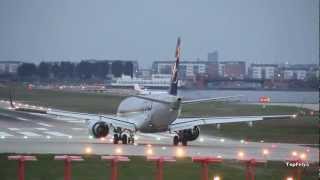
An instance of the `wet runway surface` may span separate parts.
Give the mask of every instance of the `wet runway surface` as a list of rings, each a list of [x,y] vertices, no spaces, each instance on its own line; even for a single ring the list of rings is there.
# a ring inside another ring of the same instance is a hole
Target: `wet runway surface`
[[[0,107],[0,153],[41,153],[64,154],[79,154],[88,153],[105,155],[109,154],[128,155],[152,155],[175,156],[220,156],[225,159],[253,158],[257,159],[276,160],[283,161],[302,156],[306,157],[308,161],[319,162],[319,149],[292,144],[274,143],[246,142],[238,140],[233,140],[225,138],[202,135],[196,140],[189,143],[187,147],[180,146],[176,147],[172,146],[172,140],[173,134],[165,133],[145,134],[140,132],[136,136],[136,140],[134,145],[124,145],[120,144],[116,145],[112,144],[112,135],[108,135],[105,139],[93,139],[89,134],[84,120],[57,117],[19,112],[4,109],[5,106],[3,102]],[[296,155],[291,154],[296,151]]]

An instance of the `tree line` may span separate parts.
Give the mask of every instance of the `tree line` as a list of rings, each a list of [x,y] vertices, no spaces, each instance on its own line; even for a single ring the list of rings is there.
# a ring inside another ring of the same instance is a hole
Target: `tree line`
[[[133,77],[133,61],[113,61],[109,63],[111,61],[81,61],[80,63],[76,63],[67,61],[62,61],[60,62],[42,62],[37,65],[33,63],[23,63],[18,67],[17,74],[20,79],[38,79],[42,80],[55,79],[61,80],[66,79],[79,79],[86,80],[95,79],[99,79],[103,80],[107,78],[110,70],[111,70],[110,74],[111,74],[115,77],[120,77],[124,74]]]

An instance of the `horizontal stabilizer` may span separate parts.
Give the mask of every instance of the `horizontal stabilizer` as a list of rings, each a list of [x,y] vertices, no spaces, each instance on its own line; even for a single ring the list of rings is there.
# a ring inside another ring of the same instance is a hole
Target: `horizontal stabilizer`
[[[162,100],[146,96],[142,96],[136,95],[137,96],[132,96],[134,97],[146,100],[155,102],[159,103],[168,104],[172,104],[173,102]]]

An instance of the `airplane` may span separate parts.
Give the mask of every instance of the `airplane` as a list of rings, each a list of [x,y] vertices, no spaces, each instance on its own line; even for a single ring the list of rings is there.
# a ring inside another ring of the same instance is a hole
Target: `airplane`
[[[146,95],[155,94],[159,94],[168,93],[165,91],[157,91],[149,90],[146,88],[140,88],[142,87],[138,84],[134,84],[134,90],[138,92],[139,95]]]
[[[190,118],[186,117],[180,117],[181,110],[183,105],[215,101],[219,101],[235,97],[236,96],[219,97],[203,99],[188,100],[184,100],[179,96],[177,95],[178,89],[178,77],[180,58],[180,50],[181,40],[179,36],[177,43],[175,53],[175,63],[173,64],[171,81],[168,93],[156,94],[137,95],[125,98],[118,106],[117,113],[113,115],[101,114],[93,114],[67,111],[47,108],[44,113],[51,115],[68,117],[87,120],[86,121],[89,133],[95,138],[101,138],[106,137],[109,133],[113,133],[113,143],[117,145],[120,141],[123,144],[134,144],[134,137],[137,132],[148,133],[168,132],[175,134],[173,138],[173,145],[176,146],[180,144],[187,146],[188,142],[196,140],[199,136],[200,132],[200,127],[198,126],[213,124],[219,125],[224,123],[245,122],[250,122],[271,119],[282,119],[295,118],[295,115],[279,115],[257,116],[239,116],[217,117],[194,117]],[[15,110],[19,110],[16,106]],[[13,107],[15,106],[11,103]]]

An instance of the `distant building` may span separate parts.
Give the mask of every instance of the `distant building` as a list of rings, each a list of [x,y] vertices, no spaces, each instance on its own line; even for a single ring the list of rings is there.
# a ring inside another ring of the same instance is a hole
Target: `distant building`
[[[150,79],[152,75],[152,70],[150,69],[139,69],[137,74],[137,78],[138,77],[145,79]]]
[[[319,76],[320,72],[319,74],[320,69],[318,66],[318,69],[314,69],[310,72],[308,74],[309,76],[313,76],[314,77],[319,78]]]
[[[112,86],[119,87],[132,87],[136,84],[142,85],[142,86],[150,88],[168,88],[170,85],[171,79],[171,75],[169,74],[153,74],[150,78],[150,79],[137,78],[135,77],[132,78],[129,76],[122,75],[120,78],[114,78],[112,83],[111,84]],[[181,81],[178,81],[178,86],[181,87],[182,85]]]
[[[208,78],[211,79],[215,79],[219,78],[219,64],[214,62],[208,62],[207,66],[207,70]]]
[[[194,78],[199,74],[207,74],[207,67],[208,61],[182,61],[180,62],[179,71],[179,78],[183,80],[186,79]],[[172,67],[173,63],[173,61],[155,61],[152,67],[154,75],[155,74],[171,74]]]
[[[211,62],[218,63],[218,60],[219,56],[218,51],[212,51],[214,52],[209,52],[208,55],[208,61]]]
[[[218,72],[220,77],[225,78],[242,79],[244,79],[246,74],[246,65],[244,61],[225,61],[223,62],[219,62],[218,65]]]
[[[17,61],[0,61],[0,74],[17,74],[18,68],[21,64],[21,62]]]
[[[299,68],[300,69],[294,68],[285,68],[283,71],[283,76],[285,80],[305,80],[307,76],[308,71],[307,69],[303,69]]]
[[[283,75],[283,79],[288,80],[306,80],[308,77],[315,76],[317,77],[317,72],[319,72],[319,65],[315,64],[294,64],[292,65],[286,65],[281,68],[281,72]]]
[[[250,78],[255,79],[264,79],[271,80],[275,79],[278,75],[278,65],[276,64],[251,64],[248,71],[249,73]]]

